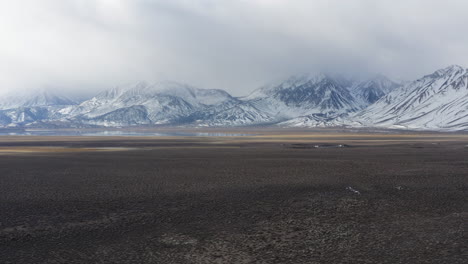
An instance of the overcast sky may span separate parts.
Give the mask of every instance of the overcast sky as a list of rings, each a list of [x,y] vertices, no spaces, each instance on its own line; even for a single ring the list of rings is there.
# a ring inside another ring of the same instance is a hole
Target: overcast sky
[[[389,76],[405,79],[415,78],[451,64],[468,65],[468,0],[387,0],[219,0],[0,0],[0,90],[32,89],[48,87],[75,90],[97,91],[125,83],[141,80],[177,80],[205,88],[219,88],[227,90],[235,95],[242,95],[262,84],[295,73],[323,71],[384,73]]]

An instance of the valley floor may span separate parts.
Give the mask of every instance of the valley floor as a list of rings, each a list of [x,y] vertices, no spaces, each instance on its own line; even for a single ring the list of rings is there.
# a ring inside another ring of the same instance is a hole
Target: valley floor
[[[48,137],[10,136],[0,137],[0,263],[309,263],[466,263],[466,225],[468,218],[468,135],[435,133],[375,133],[365,132],[288,130],[280,131],[261,131],[244,131],[251,136],[218,137]]]

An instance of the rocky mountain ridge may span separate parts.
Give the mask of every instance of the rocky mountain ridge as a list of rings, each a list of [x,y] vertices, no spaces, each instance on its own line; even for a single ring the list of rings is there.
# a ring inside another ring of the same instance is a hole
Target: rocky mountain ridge
[[[189,126],[210,127],[262,125],[301,127],[349,126],[449,130],[468,130],[468,70],[460,66],[453,65],[402,85],[382,75],[378,75],[365,80],[355,80],[323,73],[293,76],[281,82],[261,87],[245,97],[235,97],[220,89],[203,89],[175,82],[159,82],[151,84],[143,82],[118,87],[102,92],[90,99],[79,102],[45,91],[0,98],[0,125],[4,127],[76,127],[91,126],[114,127],[141,126]]]

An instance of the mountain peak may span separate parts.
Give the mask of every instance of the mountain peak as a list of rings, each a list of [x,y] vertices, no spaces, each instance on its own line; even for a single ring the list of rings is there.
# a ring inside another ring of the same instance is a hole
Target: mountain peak
[[[13,94],[6,95],[0,102],[0,109],[4,109],[22,107],[50,106],[56,106],[75,105],[76,103],[72,100],[66,97],[56,93],[50,91],[42,88],[37,90],[20,92]]]
[[[387,94],[396,88],[400,86],[400,85],[381,74],[377,74],[364,81],[359,81],[353,84],[350,88],[350,90],[353,95],[360,103],[361,107],[365,107],[375,102],[385,95]]]
[[[451,64],[453,65],[450,65],[444,69],[451,70],[458,70],[465,69],[465,68],[461,66],[456,64]]]
[[[324,72],[294,75],[279,82],[259,88],[247,97],[236,98],[221,89],[202,89],[183,83],[174,81],[144,82],[135,82],[117,86],[77,105],[61,95],[60,90],[42,89],[33,91],[17,92],[11,96],[4,96],[0,102],[0,126],[15,125],[35,125],[35,122],[54,122],[59,121],[66,125],[132,126],[137,125],[175,125],[226,126],[279,123],[283,125],[318,126],[338,125],[344,122],[373,126],[400,126],[413,128],[446,129],[468,129],[466,111],[468,103],[468,69],[458,65],[450,65],[414,81],[403,84],[394,81],[381,74],[370,76],[366,79]],[[362,110],[358,114],[353,113]]]
[[[322,72],[316,73],[305,73],[291,76],[284,80],[278,83],[274,83],[264,86],[258,90],[262,92],[268,94],[275,93],[281,90],[288,89],[288,90],[295,89],[299,87],[303,87],[306,86],[310,87],[317,84],[325,82],[330,83],[334,83],[341,82],[342,78],[338,76],[334,76],[330,74]],[[258,94],[255,90],[252,94]]]
[[[454,64],[442,69],[437,70],[434,74],[438,76],[449,75],[461,73],[463,73],[467,71],[467,69],[461,66],[457,65]]]
[[[467,129],[467,121],[466,108],[468,100],[468,96],[466,92],[468,88],[468,70],[458,65],[452,65],[442,69],[440,69],[415,81],[406,84],[399,89],[396,89],[379,100],[358,114],[364,120],[371,120],[372,124],[380,126],[395,126],[422,129],[420,128],[443,129]]]
[[[278,84],[265,86],[255,91],[244,99],[251,103],[257,108],[266,112],[270,116],[277,117],[280,119],[294,117],[316,113],[322,113],[329,116],[334,115],[334,116],[358,110],[358,106],[347,88],[349,84],[344,78],[325,73],[319,73],[317,74],[309,74],[295,75]]]

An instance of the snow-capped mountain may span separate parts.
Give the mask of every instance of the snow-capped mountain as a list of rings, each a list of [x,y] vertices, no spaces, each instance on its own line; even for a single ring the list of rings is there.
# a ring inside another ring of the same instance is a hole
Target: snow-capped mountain
[[[14,94],[7,95],[1,98],[0,103],[0,125],[5,126],[19,126],[28,125],[44,121],[45,120],[53,120],[62,117],[59,111],[63,108],[76,104],[74,101],[64,96],[60,95],[44,90],[36,90],[38,91],[26,92],[21,92]]]
[[[351,85],[350,83],[341,78],[337,78],[326,74],[311,75],[294,76],[279,84],[266,86],[255,91],[244,99],[258,109],[279,121],[283,121],[302,116],[318,114],[328,118],[334,118],[338,116],[352,112],[358,111],[360,108],[355,99],[351,94],[347,87]]]
[[[355,82],[350,88],[350,92],[361,106],[363,108],[367,107],[368,105],[372,104],[401,85],[393,81],[382,75],[377,75],[372,78],[362,81]]]
[[[223,90],[211,89],[199,89],[187,85],[174,82],[160,82],[153,84],[148,84],[143,82],[128,86],[115,88],[104,92],[91,99],[84,102],[77,106],[70,107],[61,111],[67,114],[69,120],[99,125],[110,126],[140,125],[157,124],[177,124],[184,120],[196,112],[202,112],[224,104],[235,104],[238,100],[233,97]]]
[[[14,126],[52,128],[57,127],[110,126],[114,127],[133,126],[178,125],[191,126],[219,126],[274,125],[278,126],[297,127],[353,126],[445,130],[468,130],[468,70],[459,66],[450,66],[414,81],[401,85],[383,76],[377,76],[364,81],[354,81],[335,75],[322,74],[294,76],[276,84],[265,86],[244,97],[237,98],[222,90],[216,89],[201,89],[175,82],[159,82],[152,84],[143,82],[114,88],[103,92],[88,100],[78,103],[66,97],[46,91],[41,91],[0,97],[0,127],[9,127]]]
[[[420,129],[468,130],[468,70],[460,66],[453,65],[416,80],[394,90],[364,110],[351,117],[349,123],[356,125]]]
[[[215,107],[201,111],[197,111],[184,120],[191,124],[199,126],[236,126],[265,124],[275,122],[274,118],[263,112],[248,102],[239,100],[231,102],[225,103]]]
[[[72,105],[76,104],[76,102],[64,96],[56,94],[43,89],[30,92],[21,92],[13,94],[9,94],[5,95],[0,98],[0,110],[11,109],[22,107],[27,107],[50,106],[65,106]]]

